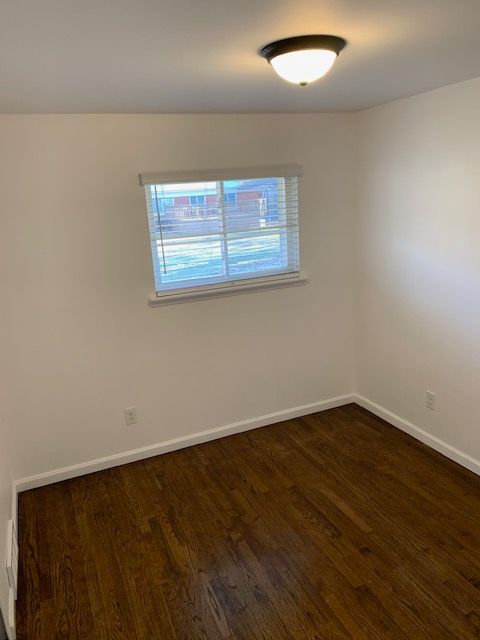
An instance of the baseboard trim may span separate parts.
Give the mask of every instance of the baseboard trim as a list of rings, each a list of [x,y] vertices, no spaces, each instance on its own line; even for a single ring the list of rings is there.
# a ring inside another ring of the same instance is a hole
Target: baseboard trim
[[[182,437],[124,452],[50,471],[18,480],[13,483],[14,498],[16,511],[16,497],[18,493],[28,490],[121,465],[159,455],[202,443],[291,419],[345,405],[354,402],[354,397],[351,393],[329,399],[280,411]]]
[[[392,412],[380,405],[358,394],[353,394],[353,401],[357,404],[365,409],[408,434],[474,473],[480,476],[480,461],[452,446]]]

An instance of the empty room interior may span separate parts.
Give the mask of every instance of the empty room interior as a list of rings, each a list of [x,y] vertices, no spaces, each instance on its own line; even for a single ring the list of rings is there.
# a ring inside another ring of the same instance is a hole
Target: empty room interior
[[[0,39],[0,640],[466,640],[480,638],[480,136],[480,4],[478,0],[242,0],[83,0],[22,0],[2,3]]]

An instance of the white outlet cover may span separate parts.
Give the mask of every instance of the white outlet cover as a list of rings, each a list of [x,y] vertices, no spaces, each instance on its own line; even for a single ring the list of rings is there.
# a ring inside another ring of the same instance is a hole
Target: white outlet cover
[[[426,394],[426,407],[430,409],[431,410],[435,410],[436,399],[436,395],[435,393],[431,391],[427,391]]]

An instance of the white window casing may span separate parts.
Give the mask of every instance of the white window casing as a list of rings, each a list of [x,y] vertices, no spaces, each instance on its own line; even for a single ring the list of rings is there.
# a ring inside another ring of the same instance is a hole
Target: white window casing
[[[151,306],[182,302],[284,286],[303,284],[308,280],[300,271],[298,182],[303,170],[297,165],[264,167],[154,173],[140,174],[140,183],[145,189],[155,288],[155,294],[150,300]]]

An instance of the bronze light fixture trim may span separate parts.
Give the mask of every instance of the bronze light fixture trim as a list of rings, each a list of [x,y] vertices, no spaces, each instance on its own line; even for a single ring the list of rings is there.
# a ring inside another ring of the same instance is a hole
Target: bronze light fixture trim
[[[272,42],[263,47],[260,53],[273,67],[277,74],[287,81],[304,86],[322,77],[330,70],[339,54],[347,44],[345,39],[337,36],[327,35],[305,35],[293,37]]]

